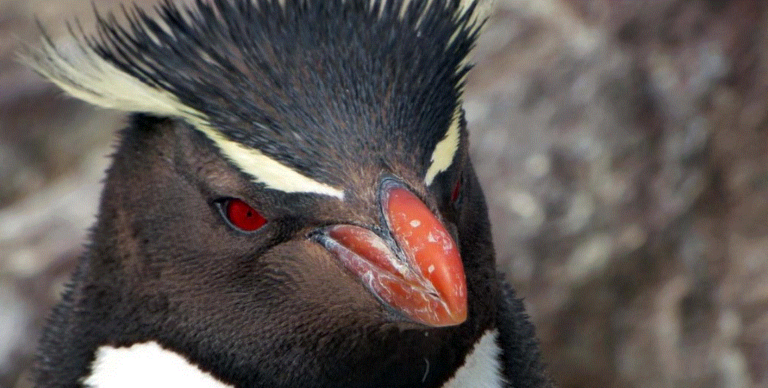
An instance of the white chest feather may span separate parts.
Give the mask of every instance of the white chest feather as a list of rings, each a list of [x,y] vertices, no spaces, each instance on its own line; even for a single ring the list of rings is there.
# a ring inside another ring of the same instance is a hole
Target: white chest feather
[[[105,346],[100,347],[97,351],[91,374],[83,380],[85,386],[91,388],[158,388],[175,387],[198,388],[234,388],[230,385],[225,384],[197,367],[178,354],[162,348],[156,342],[149,342],[134,345],[130,347],[120,348]]]
[[[464,365],[457,371],[453,378],[446,383],[442,388],[500,388],[504,386],[504,380],[501,373],[502,368],[500,356],[501,350],[497,343],[497,338],[498,334],[497,330],[493,329],[486,332],[475,345],[470,354],[466,357]]]
[[[233,388],[200,369],[182,356],[169,350],[164,349],[154,342],[148,342],[122,348],[102,346],[97,351],[90,375],[83,379],[84,386],[91,388],[163,388],[175,386],[189,388]],[[501,374],[500,350],[496,341],[498,334],[495,329],[484,334],[467,357],[464,364],[442,388],[501,388],[504,381]]]

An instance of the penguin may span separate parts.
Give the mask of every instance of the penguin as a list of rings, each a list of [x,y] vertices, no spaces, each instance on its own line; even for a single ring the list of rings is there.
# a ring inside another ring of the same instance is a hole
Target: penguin
[[[45,34],[39,47],[27,50],[26,62],[69,95],[100,107],[128,112],[130,119],[120,136],[105,181],[97,217],[86,248],[59,305],[54,309],[41,338],[34,379],[36,387],[322,387],[529,388],[553,386],[545,371],[534,330],[521,301],[497,271],[486,202],[468,153],[468,132],[461,101],[471,52],[486,16],[475,0],[196,0],[185,6],[166,0],[149,13],[136,6],[123,8],[124,23],[114,14],[97,14],[95,34],[71,27],[71,44],[56,44]]]

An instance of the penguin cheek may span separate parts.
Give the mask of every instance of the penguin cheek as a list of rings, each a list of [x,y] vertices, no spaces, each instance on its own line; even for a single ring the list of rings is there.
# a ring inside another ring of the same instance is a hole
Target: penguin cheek
[[[316,243],[302,239],[287,242],[274,247],[259,258],[252,275],[258,279],[254,286],[254,302],[262,306],[269,306],[271,310],[263,312],[269,316],[265,319],[285,319],[291,321],[290,325],[301,325],[305,327],[314,327],[316,332],[326,331],[333,327],[343,327],[351,321],[363,319],[384,321],[386,317],[377,300],[368,293],[362,285],[349,275],[332,254]],[[320,321],[328,326],[319,325]]]
[[[189,271],[185,274],[175,273],[164,281],[162,288],[154,291],[169,296],[168,308],[176,312],[172,315],[180,319],[161,323],[180,335],[191,326],[208,342],[222,344],[246,364],[248,359],[258,359],[260,363],[278,362],[285,352],[286,345],[294,352],[304,352],[307,344],[319,344],[332,340],[337,343],[346,342],[348,334],[343,328],[353,328],[361,322],[385,322],[386,317],[379,304],[361,285],[348,276],[328,251],[310,241],[290,241],[271,248],[257,258],[220,262],[217,270]],[[290,339],[292,344],[279,343],[278,339]]]

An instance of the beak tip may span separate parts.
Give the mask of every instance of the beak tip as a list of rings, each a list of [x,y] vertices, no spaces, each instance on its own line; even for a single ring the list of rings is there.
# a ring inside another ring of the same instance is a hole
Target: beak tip
[[[467,301],[465,296],[458,304],[458,305],[448,311],[448,315],[443,326],[455,326],[459,325],[463,323],[467,320],[468,316]]]
[[[425,319],[420,319],[416,316],[411,316],[410,318],[415,321],[424,325],[437,328],[440,327],[446,327],[457,326],[463,324],[467,319],[467,314],[466,310],[462,311],[457,311],[452,313],[448,312],[443,316],[437,317],[432,317]]]

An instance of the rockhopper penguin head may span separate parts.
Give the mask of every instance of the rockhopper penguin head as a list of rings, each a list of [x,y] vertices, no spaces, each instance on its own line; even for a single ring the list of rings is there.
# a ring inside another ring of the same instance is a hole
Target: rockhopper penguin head
[[[99,18],[95,36],[74,32],[72,45],[56,45],[49,39],[27,55],[33,67],[68,93],[98,106],[133,112],[108,172],[98,216],[88,248],[61,303],[55,310],[42,339],[36,379],[39,387],[188,386],[223,387],[530,387],[546,385],[533,332],[520,303],[496,273],[486,205],[468,155],[467,132],[460,102],[470,53],[483,20],[477,3],[465,0],[198,0],[184,7],[167,0],[151,16],[137,7],[123,10],[129,22],[120,24],[112,14]]]

